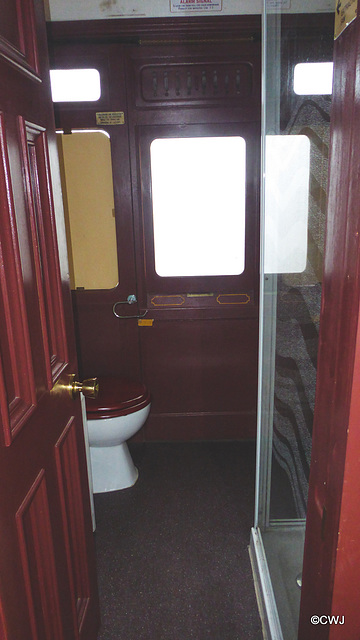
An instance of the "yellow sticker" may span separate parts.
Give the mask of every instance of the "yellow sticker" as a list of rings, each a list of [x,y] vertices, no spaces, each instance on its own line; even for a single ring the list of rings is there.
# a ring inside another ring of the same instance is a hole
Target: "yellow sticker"
[[[114,111],[110,112],[96,112],[96,125],[119,125],[124,124],[124,112],[120,111]]]
[[[357,16],[357,10],[358,0],[335,0],[335,20],[334,39],[337,39],[340,35],[347,27]]]
[[[138,326],[153,326],[154,320],[155,319],[138,319]]]

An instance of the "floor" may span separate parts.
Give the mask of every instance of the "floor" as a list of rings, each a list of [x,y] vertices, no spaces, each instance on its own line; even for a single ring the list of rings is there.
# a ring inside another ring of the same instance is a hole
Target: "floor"
[[[95,496],[97,558],[102,619],[98,640],[261,640],[263,636],[257,606],[248,551],[254,508],[255,448],[253,442],[213,443],[157,443],[133,444],[130,451],[139,470],[139,479],[133,488]]]

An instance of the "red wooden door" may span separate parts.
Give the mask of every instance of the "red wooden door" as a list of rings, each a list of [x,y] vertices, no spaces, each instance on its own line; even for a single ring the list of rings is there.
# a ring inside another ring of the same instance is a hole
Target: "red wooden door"
[[[359,588],[360,555],[359,550],[360,525],[359,506],[359,429],[360,413],[359,394],[360,372],[359,312],[360,298],[360,250],[359,239],[360,227],[359,204],[360,196],[359,129],[360,107],[360,17],[357,17],[334,44],[334,85],[331,120],[331,151],[329,165],[328,209],[320,339],[318,362],[318,376],[305,543],[299,635],[300,640],[358,640],[360,627]]]
[[[0,512],[0,637],[5,640],[48,640],[95,639],[97,629],[98,611],[93,541],[80,402],[72,400],[64,385],[69,374],[77,371],[67,276],[66,251],[61,216],[61,196],[57,179],[52,107],[49,88],[45,24],[41,0],[3,0],[0,33],[0,299],[1,311],[0,334],[0,477],[1,489]],[[61,249],[59,256],[57,238]]]

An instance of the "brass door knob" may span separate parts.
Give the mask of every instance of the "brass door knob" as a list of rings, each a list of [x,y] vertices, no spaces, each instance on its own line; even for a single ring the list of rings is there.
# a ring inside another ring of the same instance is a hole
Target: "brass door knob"
[[[95,398],[98,396],[99,390],[99,383],[97,378],[90,378],[83,381],[81,391],[85,397]]]
[[[73,384],[73,389],[72,393],[74,397],[78,396],[81,391],[85,397],[94,398],[98,397],[99,387],[98,378],[90,378],[80,382],[74,379]]]
[[[97,378],[91,378],[87,379],[82,382],[78,381],[75,374],[71,374],[68,381],[67,388],[72,398],[74,399],[79,396],[81,391],[85,397],[94,398],[98,397],[99,387],[99,383]]]

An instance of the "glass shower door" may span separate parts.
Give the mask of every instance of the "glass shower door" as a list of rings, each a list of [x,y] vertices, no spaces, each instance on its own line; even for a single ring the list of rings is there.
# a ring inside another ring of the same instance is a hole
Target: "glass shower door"
[[[319,80],[310,86],[296,82],[300,65],[306,65],[305,80],[310,78],[315,64],[322,80],[325,74],[325,63],[332,62],[333,16],[320,12],[304,14],[276,8],[291,3],[265,1],[263,21],[263,97],[262,266],[261,271],[259,390],[256,518],[251,541],[251,554],[258,585],[259,600],[269,638],[296,640],[301,590],[301,576],[311,452],[312,427],[315,398],[316,368],[321,299],[322,261],[324,242],[331,90],[331,73],[328,87],[323,88]]]

